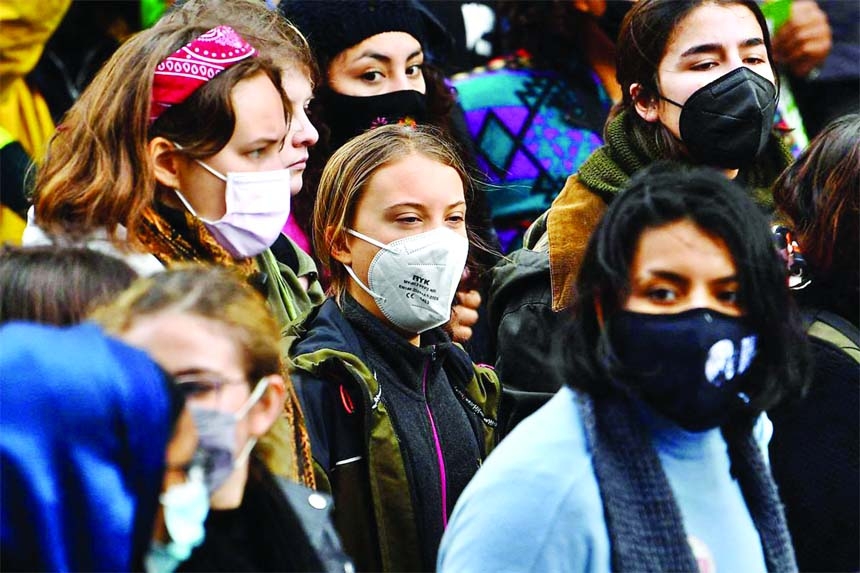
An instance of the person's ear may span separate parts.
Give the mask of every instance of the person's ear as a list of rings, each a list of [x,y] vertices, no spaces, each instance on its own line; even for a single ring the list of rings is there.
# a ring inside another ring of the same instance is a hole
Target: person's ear
[[[335,236],[335,231],[334,227],[330,226],[326,228],[325,234],[326,244],[330,245],[330,251],[331,257],[344,265],[352,265],[352,257],[347,238],[347,233],[342,232]]]
[[[179,189],[180,185],[179,170],[182,159],[176,151],[176,146],[170,141],[163,137],[158,136],[149,141],[148,146],[148,150],[154,168],[154,172],[156,179],[160,184],[172,189]]]
[[[264,435],[272,426],[284,410],[284,403],[286,395],[285,382],[282,376],[278,374],[271,374],[258,383],[266,383],[263,381],[268,381],[268,386],[257,404],[252,409],[250,415],[250,434],[258,437]]]
[[[647,122],[652,123],[659,120],[658,107],[658,100],[652,96],[645,96],[643,86],[638,83],[632,83],[629,89],[629,92],[633,102],[636,112]]]

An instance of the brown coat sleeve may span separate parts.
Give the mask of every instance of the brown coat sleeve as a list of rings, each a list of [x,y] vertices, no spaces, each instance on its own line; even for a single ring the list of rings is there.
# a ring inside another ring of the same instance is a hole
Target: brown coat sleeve
[[[554,201],[549,211],[547,224],[548,232],[552,295],[552,309],[557,312],[572,305],[575,283],[590,236],[606,209],[606,204],[602,198],[588,189],[575,174],[568,178],[565,186]]]

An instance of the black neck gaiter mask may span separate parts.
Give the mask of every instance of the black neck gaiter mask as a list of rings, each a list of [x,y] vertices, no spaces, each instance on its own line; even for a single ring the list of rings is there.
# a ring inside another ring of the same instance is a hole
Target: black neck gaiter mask
[[[679,127],[681,139],[692,159],[701,164],[726,169],[737,169],[753,163],[765,148],[772,129],[778,96],[774,84],[746,67],[740,67],[695,91],[683,105],[660,95],[661,99],[681,108]]]
[[[318,96],[325,107],[330,133],[330,145],[332,149],[337,149],[350,139],[372,128],[383,125],[404,123],[413,124],[421,124],[426,122],[427,111],[425,94],[414,90],[405,90],[370,96],[350,96],[341,94],[327,88],[322,90]]]

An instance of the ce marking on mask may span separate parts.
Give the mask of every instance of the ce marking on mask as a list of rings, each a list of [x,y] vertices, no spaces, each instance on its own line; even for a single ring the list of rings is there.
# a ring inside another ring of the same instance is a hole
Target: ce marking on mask
[[[407,291],[404,295],[406,299],[417,301],[426,305],[439,300],[436,289],[430,286],[430,280],[417,275],[412,275],[411,279],[405,279],[402,284],[398,285],[399,289]]]

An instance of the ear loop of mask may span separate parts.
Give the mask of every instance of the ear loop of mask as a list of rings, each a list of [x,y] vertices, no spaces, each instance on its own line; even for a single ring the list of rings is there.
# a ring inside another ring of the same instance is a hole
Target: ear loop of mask
[[[193,160],[214,176],[223,181],[227,183],[227,176],[219,172],[202,161],[196,158]],[[175,147],[179,150],[184,150],[184,148],[179,144],[175,142],[172,142]]]
[[[380,295],[374,292],[359,279],[350,265],[343,265],[349,275],[356,283],[359,287],[376,300],[383,302],[387,301],[386,297]],[[391,252],[395,252],[386,245],[361,233],[347,228],[346,232],[362,240],[381,249],[386,250]]]
[[[214,221],[200,217],[193,208],[188,200],[184,196],[179,189],[173,189],[174,192],[188,211],[195,217],[207,223],[214,223]],[[226,182],[227,178],[203,162],[196,158],[195,161],[214,176]],[[179,144],[175,142],[172,142],[179,151],[185,149]]]
[[[236,420],[240,420],[246,416],[252,407],[253,408],[262,397],[269,386],[269,382],[267,378],[263,378],[257,385],[242,408],[234,414]],[[251,436],[248,440],[243,448],[236,457],[233,465],[234,469],[241,466],[250,455],[258,440],[257,436]]]

